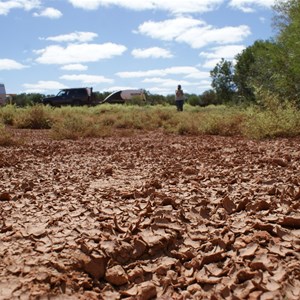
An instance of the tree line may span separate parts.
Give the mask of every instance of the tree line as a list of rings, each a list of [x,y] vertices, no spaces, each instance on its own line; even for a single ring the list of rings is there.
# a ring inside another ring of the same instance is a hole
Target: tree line
[[[208,90],[210,91],[206,91],[201,95],[185,93],[186,102],[193,106],[205,106],[211,104],[221,104],[221,102],[218,102],[217,95],[213,90]],[[11,96],[10,103],[20,107],[30,106],[35,104],[42,103],[42,99],[46,97],[53,96],[55,95],[47,95],[39,93],[22,93]],[[155,105],[160,104],[164,105],[166,104],[175,105],[174,98],[174,94],[170,95],[151,94],[151,93],[145,90],[146,98],[146,103],[140,103],[143,104]],[[103,101],[111,92],[95,92],[95,97],[99,103]],[[133,101],[132,103],[136,104],[138,103]]]

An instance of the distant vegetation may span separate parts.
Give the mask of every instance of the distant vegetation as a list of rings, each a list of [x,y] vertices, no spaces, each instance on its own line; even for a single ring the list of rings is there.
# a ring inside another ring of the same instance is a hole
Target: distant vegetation
[[[193,106],[206,106],[212,104],[222,104],[222,101],[218,101],[216,93],[212,89],[204,92],[202,95],[190,94],[186,93],[185,95],[187,103]],[[12,96],[9,104],[15,105],[19,107],[23,107],[35,105],[41,103],[43,98],[55,95],[47,95],[35,93],[25,94],[27,93],[23,93]],[[145,91],[147,102],[146,104],[153,105],[161,104],[163,105],[174,104],[174,95],[166,95],[152,94],[147,91]],[[108,92],[95,92],[96,98],[99,103],[103,101],[110,93]],[[133,104],[134,100],[129,104]]]
[[[291,0],[287,1],[279,0],[274,7],[274,27],[277,36],[267,41],[257,41],[235,57],[236,63],[223,59],[211,70],[212,88],[200,95],[192,94],[186,94],[185,112],[177,113],[174,106],[174,95],[165,96],[147,93],[147,103],[142,105],[131,103],[127,105],[114,105],[104,104],[93,107],[71,107],[53,108],[39,104],[42,98],[50,95],[34,94],[22,94],[14,96],[11,104],[0,109],[0,145],[8,145],[14,142],[5,129],[5,125],[12,126],[18,128],[49,129],[52,137],[56,139],[75,139],[85,137],[109,136],[116,134],[130,134],[137,130],[161,130],[166,133],[199,135],[204,134],[225,135],[238,135],[250,138],[259,138],[288,137],[300,135],[300,49],[299,45],[300,19],[300,0]],[[99,101],[103,100],[109,93],[96,93]]]

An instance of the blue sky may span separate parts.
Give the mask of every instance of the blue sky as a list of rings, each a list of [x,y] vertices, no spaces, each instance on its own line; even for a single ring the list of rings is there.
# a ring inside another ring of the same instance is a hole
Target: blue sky
[[[181,84],[185,92],[199,94],[211,88],[209,72],[222,57],[232,61],[235,55],[258,39],[268,39],[275,35],[270,24],[273,15],[272,6],[275,0],[4,0],[0,1],[0,24],[1,32],[0,55],[0,82],[5,84],[7,93],[31,93],[56,94],[61,88],[91,86],[99,92],[131,88],[142,88],[153,94],[173,94],[177,84]]]

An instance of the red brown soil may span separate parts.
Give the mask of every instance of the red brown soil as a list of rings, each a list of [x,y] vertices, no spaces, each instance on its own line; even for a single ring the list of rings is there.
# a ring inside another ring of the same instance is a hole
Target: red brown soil
[[[124,137],[67,141],[53,141],[47,137],[47,131],[15,131],[25,141],[22,145],[0,149],[0,299],[239,299],[300,299],[300,139],[282,139],[267,141],[252,141],[238,138],[211,136],[190,137],[166,135],[156,132]]]

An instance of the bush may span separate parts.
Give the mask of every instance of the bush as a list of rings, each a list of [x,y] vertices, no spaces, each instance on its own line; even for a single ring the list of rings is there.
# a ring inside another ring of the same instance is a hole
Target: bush
[[[280,137],[290,137],[300,135],[300,113],[296,106],[296,104],[289,101],[282,101],[277,95],[261,89],[256,89],[256,94],[255,95],[259,106],[250,107],[247,112],[248,116],[244,126],[243,132],[245,136],[258,139]]]
[[[188,105],[195,106],[201,105],[200,104],[200,97],[196,95],[191,95],[188,97],[188,101],[186,101],[190,104]]]
[[[53,126],[51,130],[51,134],[52,138],[57,139],[71,139],[75,140],[76,139],[88,137],[102,137],[111,135],[111,129],[108,127],[102,126],[98,123],[92,117],[88,116],[82,117],[84,116],[72,115],[66,115],[65,117],[57,120]]]
[[[286,107],[284,108],[279,108],[275,111],[263,110],[255,108],[248,109],[248,117],[244,125],[243,132],[244,136],[252,138],[259,139],[281,137],[291,137],[296,136],[300,134],[300,112],[293,107]]]
[[[133,96],[135,97],[131,97],[133,98],[125,101],[125,105],[135,105],[142,106],[146,105],[146,103],[145,99],[144,99],[140,96]]]
[[[2,121],[5,125],[14,125],[15,119],[18,112],[17,107],[14,105],[6,105],[0,109],[0,117]]]
[[[37,104],[33,106],[24,108],[19,108],[18,112],[14,121],[15,125],[17,128],[38,129],[47,129],[51,128],[53,121],[52,113],[52,109],[50,107]]]
[[[209,113],[203,114],[203,119],[201,129],[202,132],[206,134],[229,136],[240,135],[242,132],[242,125],[245,118],[245,114],[241,111],[233,109],[225,108],[227,109],[216,111],[212,111]]]
[[[13,138],[11,134],[7,131],[4,125],[0,123],[0,146],[11,146],[15,144],[16,144],[16,142]]]
[[[200,131],[199,130],[199,124],[196,123],[198,122],[191,122],[184,120],[183,120],[176,126],[176,129],[175,133],[177,133],[180,135],[199,135]]]

